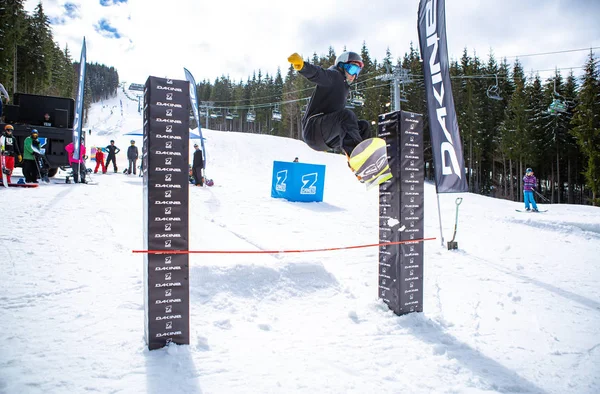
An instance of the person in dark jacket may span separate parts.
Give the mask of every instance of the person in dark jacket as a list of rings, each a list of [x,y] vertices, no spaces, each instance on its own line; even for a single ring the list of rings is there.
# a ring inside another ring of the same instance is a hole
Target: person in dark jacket
[[[39,172],[37,167],[35,153],[33,148],[39,146],[38,133],[37,129],[32,129],[30,136],[26,137],[24,141],[23,160],[22,166],[22,170],[26,183],[38,183],[37,179],[38,179]]]
[[[370,124],[365,120],[358,120],[353,111],[345,108],[350,90],[350,85],[355,81],[364,65],[361,56],[354,52],[344,52],[336,58],[334,65],[326,69],[305,62],[299,54],[295,53],[288,58],[294,69],[310,81],[317,84],[302,120],[304,141],[313,149],[319,151],[325,151],[332,150],[339,153],[344,152],[348,157],[357,145],[364,140],[371,137]]]
[[[107,158],[105,166],[107,169],[111,160],[112,162],[115,174],[118,171],[116,163],[116,155],[120,152],[119,148],[115,146],[115,144],[114,140],[111,140],[109,145],[106,148],[107,154]]]
[[[12,125],[6,125],[2,135],[4,143],[0,147],[0,154],[4,157],[8,183],[11,183],[11,177],[15,164],[15,156],[17,159],[18,164],[22,161],[22,157],[20,153],[16,138],[13,135],[13,131],[14,129]]]
[[[136,173],[136,165],[139,154],[138,149],[135,145],[135,141],[131,139],[130,143],[132,144],[128,147],[127,154],[128,161],[129,163],[127,173],[130,174],[132,173],[132,167],[134,176]]]
[[[196,186],[203,186],[204,180],[202,175],[202,171],[204,168],[204,161],[202,151],[199,147],[198,144],[194,144],[195,151],[193,157],[192,171]]]
[[[538,208],[535,201],[534,195],[534,191],[537,185],[537,180],[531,168],[527,168],[526,173],[523,179],[523,185],[524,189],[523,193],[524,197],[525,209],[530,212],[530,203],[534,212],[538,212]]]

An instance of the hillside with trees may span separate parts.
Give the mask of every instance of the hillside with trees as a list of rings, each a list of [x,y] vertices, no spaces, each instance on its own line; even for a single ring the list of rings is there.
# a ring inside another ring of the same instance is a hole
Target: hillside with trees
[[[558,68],[550,79],[542,80],[537,72],[526,72],[517,58],[512,65],[505,59],[498,61],[492,53],[484,59],[470,55],[465,49],[460,59],[452,61],[450,69],[453,92],[461,135],[470,192],[518,201],[522,199],[522,177],[527,167],[533,167],[540,182],[539,191],[550,201],[557,203],[599,204],[600,180],[600,81],[598,74],[598,61],[591,51],[582,77],[578,79],[570,69],[565,77]],[[257,71],[244,82],[236,82],[223,75],[213,82],[203,80],[197,87],[202,126],[214,129],[271,134],[301,139],[301,118],[313,88],[307,80],[296,73],[290,65],[284,77],[279,69],[274,76]],[[364,98],[364,106],[349,104],[360,118],[371,121],[375,130],[378,114],[391,111],[392,94],[391,83],[377,78],[391,72],[393,68],[404,69],[408,76],[401,88],[402,109],[427,115],[422,65],[419,52],[412,45],[403,57],[394,60],[390,52],[380,61],[371,57],[364,43],[361,52],[365,66],[352,90],[352,95]],[[427,117],[425,117],[425,149],[428,180],[433,178],[433,165]],[[336,56],[334,48],[329,48],[328,54],[304,59],[327,68],[333,64]],[[556,111],[555,103],[564,106],[564,111]],[[255,120],[248,121],[249,112]]]
[[[62,50],[54,40],[49,18],[45,15],[42,4],[38,4],[31,15],[26,13],[23,6],[24,0],[6,0],[0,6],[0,80],[10,94],[23,93],[76,98],[79,70],[79,63],[73,61],[70,49],[66,46]],[[84,97],[84,108],[86,111],[91,103],[116,95],[120,77],[114,67],[93,63],[86,66],[86,91]]]
[[[518,58],[510,65],[506,59],[497,60],[491,52],[485,59],[471,54],[465,49],[460,58],[452,61],[450,68],[452,87],[462,142],[470,192],[518,201],[523,199],[521,181],[525,168],[533,167],[540,182],[539,190],[550,202],[600,205],[600,78],[597,59],[591,50],[581,77],[576,77],[572,70],[556,70],[552,77],[543,81],[538,72],[524,70]],[[197,86],[202,126],[213,129],[268,134],[301,139],[301,119],[314,87],[306,79],[298,75],[291,66],[283,73],[279,68],[274,75],[257,70],[244,81],[234,81],[224,74],[212,81],[203,80]],[[16,92],[75,97],[79,64],[73,61],[69,47],[61,49],[54,41],[49,21],[40,4],[30,16],[23,9],[23,0],[8,0],[0,5],[0,80],[9,92]],[[402,109],[427,115],[422,63],[419,52],[412,43],[403,56],[396,58],[388,51],[383,59],[372,58],[365,42],[360,50],[365,66],[352,90],[353,98],[364,100],[364,105],[348,102],[359,117],[371,121],[375,131],[378,114],[392,111],[392,84],[380,77],[402,68],[407,75],[401,87]],[[112,67],[96,63],[88,65],[86,77],[85,109],[92,103],[115,95],[119,84],[118,71]],[[426,173],[429,180],[433,177],[433,164],[427,117],[425,115],[425,137]],[[336,51],[330,47],[325,55],[314,54],[306,60],[324,67],[331,67],[336,57]]]

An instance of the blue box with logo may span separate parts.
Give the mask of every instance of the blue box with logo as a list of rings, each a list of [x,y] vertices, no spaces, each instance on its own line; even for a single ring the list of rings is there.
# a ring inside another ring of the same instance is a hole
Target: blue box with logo
[[[325,165],[320,165],[295,162],[290,162],[274,161],[271,192],[271,197],[276,198],[284,198],[290,201],[301,202],[323,202],[325,170]]]

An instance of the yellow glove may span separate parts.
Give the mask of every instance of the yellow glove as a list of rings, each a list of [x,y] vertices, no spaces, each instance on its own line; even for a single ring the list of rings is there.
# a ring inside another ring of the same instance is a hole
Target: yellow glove
[[[303,66],[304,66],[304,62],[302,58],[299,54],[295,53],[294,53],[288,57],[288,61],[292,64],[293,68],[298,71],[302,70]]]
[[[22,161],[22,156],[20,155],[17,156],[18,162],[19,163],[23,162]]]

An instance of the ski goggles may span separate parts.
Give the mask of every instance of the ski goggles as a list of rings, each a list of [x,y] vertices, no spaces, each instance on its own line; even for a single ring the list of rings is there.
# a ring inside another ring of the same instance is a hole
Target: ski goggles
[[[358,76],[362,68],[358,65],[354,63],[345,63],[343,66],[344,70],[350,75],[354,76]]]

